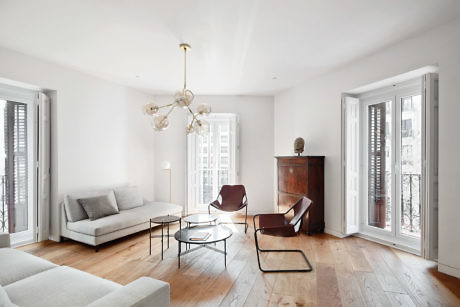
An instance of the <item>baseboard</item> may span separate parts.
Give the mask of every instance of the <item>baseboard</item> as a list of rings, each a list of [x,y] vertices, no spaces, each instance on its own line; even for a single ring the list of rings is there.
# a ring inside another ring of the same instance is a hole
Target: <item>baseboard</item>
[[[455,268],[447,265],[442,264],[438,262],[438,270],[439,272],[447,274],[455,277],[460,278],[460,270],[459,268]]]
[[[409,246],[404,245],[400,244],[396,244],[388,241],[361,233],[355,233],[354,236],[358,237],[374,242],[387,246],[401,250],[410,253],[414,254],[418,256],[421,256],[420,251]]]
[[[60,236],[54,235],[49,235],[49,240],[55,241],[56,242],[60,242],[61,240]]]
[[[328,234],[332,235],[339,238],[344,238],[348,236],[334,230],[327,228],[325,228],[324,232]]]

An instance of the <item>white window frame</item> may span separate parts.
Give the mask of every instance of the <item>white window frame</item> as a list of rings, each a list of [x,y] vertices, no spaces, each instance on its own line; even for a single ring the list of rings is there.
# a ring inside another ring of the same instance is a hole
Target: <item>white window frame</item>
[[[399,85],[399,89],[388,88],[373,92],[368,95],[363,95],[359,97],[361,102],[361,128],[362,151],[361,155],[362,159],[361,189],[362,193],[361,197],[360,216],[360,232],[365,236],[372,237],[382,241],[390,242],[394,245],[417,254],[421,254],[421,239],[401,233],[397,221],[400,221],[400,210],[395,210],[396,200],[400,198],[401,194],[400,187],[400,179],[401,167],[399,157],[401,136],[400,117],[400,111],[396,112],[396,107],[401,108],[400,104],[401,98],[413,95],[422,95],[420,80],[418,78]],[[368,125],[367,121],[368,117],[368,106],[377,103],[391,100],[391,112],[392,116],[391,131],[391,164],[393,165],[391,187],[392,211],[391,210],[392,226],[391,231],[367,225],[368,207],[368,189],[368,163],[367,154],[368,142],[367,133]],[[422,133],[425,130],[423,120],[425,116],[424,106],[422,100]],[[422,207],[424,207],[423,200],[421,196]],[[422,149],[422,161],[424,160],[423,151]],[[426,138],[422,135],[422,141]],[[426,186],[422,182],[422,187]],[[420,195],[424,195],[423,190]]]
[[[36,114],[38,93],[37,91],[0,84],[0,98],[3,100],[18,102],[27,104],[27,120],[28,152],[33,154],[28,154],[28,230],[10,234],[11,242],[11,246],[16,246],[36,242],[38,230],[37,223],[37,177],[36,167],[37,165],[37,151],[36,149],[38,144],[37,137],[37,132],[35,128],[37,124],[37,118]]]
[[[200,206],[197,202],[197,196],[196,169],[196,159],[195,155],[196,151],[196,139],[197,135],[194,133],[187,136],[187,175],[186,173],[187,181],[187,202],[185,210],[185,215],[200,212],[207,212],[207,206]],[[232,113],[212,113],[204,119],[211,123],[213,119],[226,118],[234,119],[235,127],[230,133],[231,143],[235,144],[234,147],[234,158],[231,163],[235,173],[231,176],[235,179],[229,184],[237,184],[239,181],[239,147],[240,149],[239,140],[239,118],[238,114]],[[214,191],[216,198],[219,191]],[[218,134],[213,137],[218,138]],[[228,151],[232,150],[230,147]]]

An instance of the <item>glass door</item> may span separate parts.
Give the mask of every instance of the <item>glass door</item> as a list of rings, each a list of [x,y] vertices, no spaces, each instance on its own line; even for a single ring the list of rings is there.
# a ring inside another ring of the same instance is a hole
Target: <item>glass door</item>
[[[365,160],[365,166],[363,170],[363,186],[362,227],[364,233],[389,242],[396,245],[407,247],[416,252],[420,252],[421,234],[421,215],[423,184],[422,170],[423,110],[422,99],[419,88],[413,88],[393,92],[393,97],[363,100],[363,156]]]
[[[11,233],[11,241],[13,245],[24,243],[34,242],[36,238],[36,220],[35,191],[34,184],[35,180],[34,159],[35,154],[34,145],[34,98],[21,100],[6,98],[10,95],[3,95],[0,90],[0,162],[1,193],[0,200],[0,231]]]
[[[400,236],[408,236],[414,238],[421,238],[421,232],[422,177],[422,97],[418,94],[399,97],[400,107],[399,134],[400,168],[399,182],[400,202],[400,207],[398,219],[398,228]]]
[[[388,232],[394,230],[392,223],[394,211],[392,197],[393,189],[393,155],[394,149],[392,145],[393,133],[392,122],[393,99],[381,99],[367,104],[366,109],[367,129],[366,133],[367,137],[366,143],[367,171],[367,178],[366,213],[366,225],[371,227],[378,231],[378,229]]]
[[[209,115],[206,119],[209,123],[209,133],[202,135],[194,134],[187,136],[188,174],[188,204],[187,212],[190,213],[194,212],[207,211],[209,203],[216,199],[222,185],[229,184],[235,184],[237,180],[237,118],[236,114],[215,114]]]

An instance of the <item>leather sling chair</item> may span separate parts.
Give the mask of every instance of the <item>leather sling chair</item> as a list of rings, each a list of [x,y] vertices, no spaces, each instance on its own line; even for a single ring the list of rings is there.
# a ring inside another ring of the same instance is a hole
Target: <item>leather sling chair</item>
[[[245,224],[245,234],[247,231],[248,226],[247,219],[247,204],[248,206],[246,191],[244,185],[223,185],[216,200],[208,205],[208,211],[209,215],[211,206],[219,210],[229,212],[235,212],[240,210],[244,208],[246,209],[245,216],[245,222],[235,222],[234,224]],[[219,196],[222,199],[219,202]]]
[[[254,233],[257,257],[259,268],[262,272],[308,272],[312,271],[312,267],[308,259],[302,250],[284,249],[286,250],[276,249],[260,249],[257,236],[258,232],[265,235],[284,237],[292,237],[298,235],[304,217],[310,208],[312,201],[306,197],[302,197],[287,211],[285,213],[263,214],[258,214],[253,217],[254,227]],[[259,252],[296,252],[302,254],[308,266],[308,269],[294,269],[272,270],[266,270],[261,267],[259,256]],[[289,222],[286,218],[286,215],[292,210],[294,210],[294,216]],[[258,217],[259,227],[256,229],[256,217]]]

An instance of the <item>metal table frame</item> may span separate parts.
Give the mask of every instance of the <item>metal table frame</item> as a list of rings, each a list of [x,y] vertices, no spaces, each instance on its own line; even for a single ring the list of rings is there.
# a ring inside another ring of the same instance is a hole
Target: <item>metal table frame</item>
[[[162,222],[158,223],[151,220],[154,218],[150,218],[152,219],[149,219],[150,224],[149,231],[149,255],[151,255],[152,245],[151,239],[154,238],[160,238],[161,236],[161,258],[163,261],[163,253],[164,255],[163,249],[164,237],[167,237],[167,247],[169,250],[169,239],[170,237],[174,237],[174,235],[170,235],[169,230],[169,225],[172,223],[179,222],[179,232],[182,228],[181,227],[181,218],[178,219],[180,220],[169,222]],[[161,231],[162,231],[161,235],[152,235],[152,223],[155,224],[161,225]],[[167,233],[165,236],[164,231],[164,225],[167,224]]]
[[[216,252],[220,253],[224,255],[224,263],[226,268],[226,259],[227,255],[226,246],[226,241],[228,238],[225,239],[221,240],[210,243],[206,242],[194,243],[187,243],[179,241],[178,242],[178,268],[180,268],[180,256],[182,256],[202,248],[207,248]],[[214,247],[207,245],[218,242],[223,240],[224,244],[224,250],[219,249],[215,247]],[[181,245],[182,243],[186,244],[186,246],[192,244],[194,244],[199,245],[193,248],[189,248],[185,251],[181,252]]]
[[[224,239],[211,241],[211,242],[204,241],[184,242],[180,240],[176,239],[178,242],[178,268],[180,268],[180,257],[187,254],[200,249],[202,248],[206,248],[222,254],[224,255],[224,263],[226,268],[227,260],[226,262],[227,252],[226,243],[227,239],[231,237],[233,234],[230,230],[230,235]],[[213,244],[216,245],[216,243],[222,241],[223,241],[224,245],[224,249],[222,250],[212,246],[209,246],[209,244]],[[186,246],[186,250],[182,252],[181,247],[181,246],[183,242]],[[192,244],[194,245],[198,245],[197,247],[191,248],[187,247]],[[194,226],[192,227],[188,227],[185,229],[189,229],[195,227],[200,227],[198,226]],[[218,227],[218,225],[214,225],[213,227]]]

